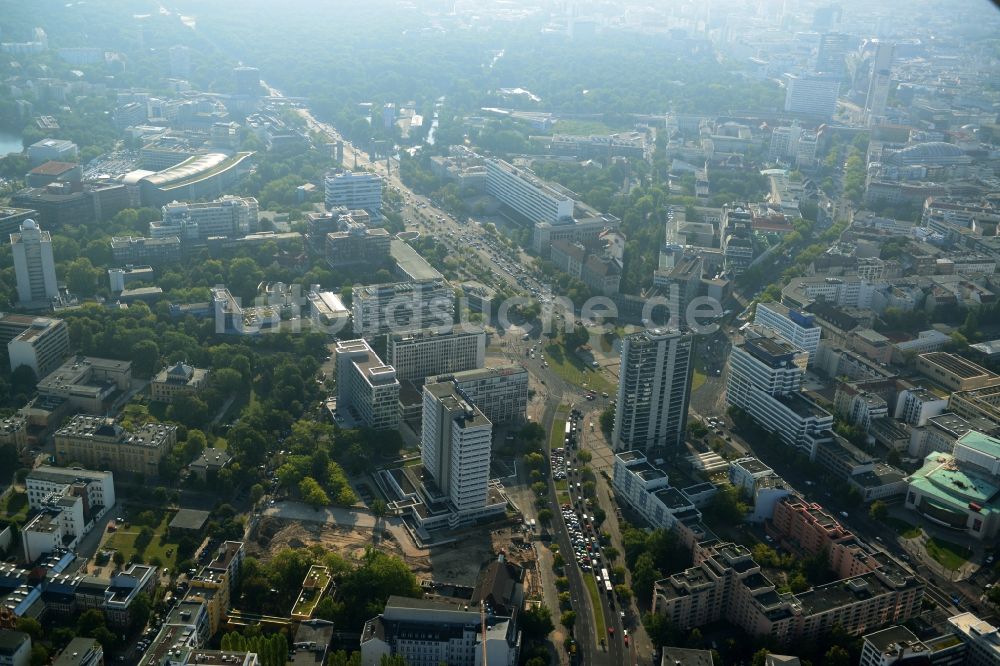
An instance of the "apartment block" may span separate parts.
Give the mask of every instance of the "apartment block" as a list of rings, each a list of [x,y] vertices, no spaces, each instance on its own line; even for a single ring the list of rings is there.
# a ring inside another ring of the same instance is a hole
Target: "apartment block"
[[[616,454],[614,463],[612,483],[617,496],[626,502],[646,519],[653,528],[671,529],[679,523],[695,525],[701,521],[701,515],[694,503],[685,493],[669,485],[668,474],[650,465],[646,457],[638,451],[626,451]]]
[[[433,375],[462,372],[483,367],[485,361],[486,333],[482,328],[455,326],[448,330],[424,329],[409,333],[391,333],[387,339],[387,363],[395,368],[400,380],[420,380]]]
[[[971,613],[967,612],[949,618],[948,623],[953,633],[957,635],[967,647],[967,666],[995,666],[1000,663],[1000,632],[997,627]]]
[[[653,611],[665,615],[674,626],[685,630],[722,620],[735,624],[751,635],[769,635],[781,644],[813,639],[825,633],[838,623],[848,634],[857,635],[888,625],[905,621],[919,612],[924,587],[911,574],[889,562],[873,571],[815,587],[801,594],[779,593],[774,583],[766,577],[745,547],[729,543],[709,543],[696,549],[695,566],[657,582],[654,589]]]
[[[80,464],[88,468],[109,470],[115,473],[130,473],[157,477],[160,459],[176,444],[176,426],[158,423],[146,425],[129,432],[113,420],[96,416],[78,415],[55,433],[55,456],[57,464],[64,466]]]
[[[35,373],[36,378],[43,378],[60,366],[69,354],[69,341],[68,328],[63,320],[49,317],[34,317],[23,315],[0,313],[0,343],[6,343],[12,371],[23,365],[30,367]]]
[[[619,375],[619,385],[612,438],[615,447],[618,451],[637,449],[645,451],[660,448],[674,448],[682,446],[685,438],[692,372],[692,335],[674,330],[655,329],[629,335],[623,342]]]
[[[394,429],[399,420],[399,397],[400,385],[395,369],[381,361],[365,340],[338,341],[335,351],[337,374],[337,415],[345,421],[376,429]]]

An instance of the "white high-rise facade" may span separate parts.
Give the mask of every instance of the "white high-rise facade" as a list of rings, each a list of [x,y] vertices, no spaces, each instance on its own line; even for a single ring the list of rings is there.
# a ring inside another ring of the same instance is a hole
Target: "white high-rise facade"
[[[198,203],[172,202],[161,207],[162,220],[150,223],[150,237],[158,239],[162,238],[177,237],[186,242],[194,242],[203,241],[212,236],[242,237],[259,229],[259,204],[255,198],[226,195],[215,201]]]
[[[395,369],[383,363],[367,343],[361,339],[338,342],[335,351],[337,378],[337,411],[341,416],[366,427],[377,429],[395,429],[399,420],[399,409],[398,405],[400,386]]]
[[[325,205],[328,211],[342,206],[351,209],[362,209],[374,215],[380,211],[382,203],[382,178],[376,174],[364,172],[339,171],[328,174],[325,178]]]
[[[426,384],[423,389],[423,409],[421,439],[421,457],[424,466],[458,513],[470,513],[482,510],[487,505],[492,437],[492,423],[449,382]]]
[[[868,91],[865,102],[864,119],[867,126],[883,124],[891,80],[891,67],[894,49],[893,44],[881,41],[876,43],[876,47],[873,59]]]
[[[51,299],[59,296],[50,233],[42,230],[34,220],[28,219],[20,227],[20,232],[10,234],[19,302],[23,305],[33,304],[37,306],[46,303]]]
[[[809,354],[809,364],[814,361],[821,335],[821,328],[815,324],[812,315],[801,313],[777,302],[758,303],[755,312],[754,323],[772,330],[785,341]]]
[[[458,325],[449,330],[424,329],[410,333],[389,334],[387,341],[387,362],[395,368],[401,380],[417,379],[422,380],[428,376],[472,370],[483,367],[485,360],[486,334],[482,328],[464,329]]]
[[[617,450],[649,450],[682,446],[684,442],[691,385],[693,336],[679,331],[654,329],[634,334],[625,338],[622,348],[617,399],[612,441]]]
[[[785,74],[786,92],[784,110],[791,113],[806,114],[829,119],[835,112],[840,86],[840,78],[824,75],[796,74]]]

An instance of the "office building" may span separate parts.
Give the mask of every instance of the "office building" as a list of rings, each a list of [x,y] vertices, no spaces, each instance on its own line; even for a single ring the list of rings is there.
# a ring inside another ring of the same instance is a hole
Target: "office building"
[[[190,50],[187,46],[181,45],[175,45],[170,47],[168,52],[170,76],[175,78],[184,79],[189,79],[191,74],[191,61]]]
[[[17,232],[20,228],[21,224],[29,219],[38,219],[37,211],[27,208],[0,207],[0,235],[9,237],[10,234]]]
[[[808,353],[808,362],[811,366],[815,358],[821,335],[821,328],[815,324],[813,316],[788,307],[778,302],[759,302],[755,310],[754,323],[767,328],[774,332],[780,338],[794,347]]]
[[[261,93],[261,87],[260,72],[258,68],[246,66],[234,67],[233,72],[237,94],[253,97],[259,97]]]
[[[326,234],[326,257],[328,265],[332,268],[338,268],[360,264],[379,264],[387,260],[390,254],[391,235],[384,228],[370,227],[363,223],[354,221],[350,216],[341,216],[340,230]]]
[[[368,621],[361,632],[361,666],[378,666],[384,656],[400,655],[409,666],[437,666],[443,663],[455,666],[516,666],[521,642],[515,617],[504,617],[487,610],[484,636],[480,608],[461,603],[390,596],[381,615]]]
[[[820,36],[814,70],[818,74],[826,74],[842,78],[846,70],[846,58],[849,47],[849,36],[844,33],[825,33]]]
[[[61,162],[76,162],[78,158],[78,148],[76,144],[67,140],[46,138],[38,141],[27,148],[29,167],[33,168],[50,161]]]
[[[421,439],[421,459],[424,467],[433,479],[438,489],[446,495],[452,509],[458,514],[474,514],[481,511],[487,506],[492,438],[492,423],[450,383],[434,383],[423,386],[423,409]]]
[[[150,382],[150,394],[152,400],[171,404],[177,396],[184,395],[196,395],[206,384],[209,373],[207,369],[197,368],[179,361],[173,365],[162,369]]]
[[[515,364],[466,370],[427,378],[427,383],[451,382],[457,390],[477,407],[494,425],[517,424],[525,420],[528,397],[529,378],[527,370],[523,366]]]
[[[933,664],[940,663],[930,659],[930,648],[920,640],[906,627],[895,625],[864,636],[862,651],[859,662],[859,666],[892,666],[896,664],[919,663]]]
[[[516,167],[507,162],[497,159],[487,159],[487,193],[531,222],[544,222],[555,224],[566,218],[573,219],[574,201],[572,193],[566,190],[558,189],[552,184],[544,182],[529,170]]]
[[[90,511],[97,513],[114,506],[116,500],[113,473],[105,471],[94,471],[77,468],[64,468],[48,466],[40,466],[30,471],[25,478],[25,487],[30,509],[40,509],[54,497],[78,496],[86,499],[86,504]]]
[[[387,363],[395,368],[400,380],[422,380],[427,377],[447,373],[456,373],[483,367],[485,361],[486,333],[482,328],[455,326],[449,330],[425,329],[409,333],[390,334],[387,339]]]
[[[34,371],[36,378],[44,377],[61,365],[70,352],[68,329],[64,320],[48,317],[34,317],[23,315],[0,313],[0,343],[6,342],[11,370],[15,370],[24,364]]]
[[[1000,662],[1000,632],[997,627],[969,612],[948,618],[948,623],[953,633],[958,636],[967,647],[967,657],[965,663],[969,666],[997,666]]]
[[[204,242],[211,237],[241,237],[257,231],[259,227],[258,211],[259,207],[256,199],[252,197],[240,197],[226,195],[212,202],[198,203],[181,203],[174,201],[161,207],[162,220],[150,223],[150,236],[155,239],[177,237],[186,243],[195,243]]]
[[[173,263],[181,260],[182,256],[181,242],[179,237],[175,236],[160,238],[149,238],[134,236],[126,236],[122,237],[113,237],[111,241],[111,247],[114,259],[117,263],[130,264],[149,263],[154,264]]]
[[[49,401],[65,401],[72,409],[85,411],[94,414],[105,413],[111,409],[116,399],[126,394],[131,386],[131,362],[91,357],[75,356],[68,359],[61,365],[38,381],[37,386],[39,397]]]
[[[455,300],[454,292],[450,285],[442,279],[353,287],[352,296],[353,329],[356,334],[366,337],[389,333],[402,333],[431,328],[450,328],[453,323]]]
[[[128,284],[137,282],[152,283],[155,276],[155,270],[150,266],[139,266],[127,265],[121,268],[108,268],[109,286],[111,291],[117,293],[124,291]]]
[[[807,168],[815,164],[816,153],[818,145],[818,138],[815,132],[803,130],[796,122],[789,126],[775,127],[772,134],[769,150],[769,159],[773,161],[783,160],[792,163],[798,167]]]
[[[885,120],[885,114],[891,81],[891,68],[894,52],[894,44],[878,40],[875,44],[875,51],[872,59],[869,86],[865,101],[864,112],[864,119],[867,126],[883,124]]]
[[[149,423],[130,432],[111,419],[96,416],[78,415],[55,433],[55,462],[60,465],[80,464],[90,469],[105,469],[119,474],[128,473],[157,477],[160,459],[171,450],[176,441],[176,426],[159,423]]]
[[[809,355],[777,337],[746,337],[743,343],[733,347],[730,356],[730,370],[727,380],[727,403],[745,412],[769,432],[777,432],[785,443],[798,448],[812,459],[818,442],[829,437],[829,431],[833,425],[833,416],[804,396],[799,392]]]
[[[27,633],[6,629],[0,629],[0,666],[30,666],[31,661],[32,643],[31,638]]]
[[[824,119],[828,119],[834,115],[839,94],[840,78],[830,76],[806,74],[785,74],[786,91],[784,108],[786,112]]]
[[[1000,440],[976,431],[969,431],[956,441],[952,453],[933,451],[925,457],[923,467],[905,479],[908,484],[905,507],[923,515],[935,523],[945,525],[980,540],[995,539],[1000,530],[1000,471]]]
[[[51,300],[59,297],[50,233],[40,229],[35,221],[30,219],[21,224],[20,233],[14,233],[10,235],[17,286],[18,297],[22,307],[37,309],[43,309],[49,307]]]
[[[337,375],[337,415],[343,420],[373,429],[395,429],[399,420],[399,409],[398,405],[400,385],[394,368],[383,363],[364,339],[337,341],[335,352]]]
[[[622,347],[618,389],[612,440],[615,450],[630,450],[679,449],[684,443],[693,366],[692,361],[693,336],[676,330],[653,329],[630,335],[624,339]]]
[[[364,172],[336,171],[326,175],[324,180],[325,190],[325,206],[329,210],[339,207],[346,207],[350,209],[362,209],[374,216],[378,216],[382,203],[382,191],[383,183],[381,177],[373,173]]]

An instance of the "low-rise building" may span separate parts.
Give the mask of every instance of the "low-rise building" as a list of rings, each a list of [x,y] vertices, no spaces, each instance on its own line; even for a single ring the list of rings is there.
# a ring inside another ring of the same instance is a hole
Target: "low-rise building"
[[[40,398],[65,401],[74,409],[96,414],[107,412],[116,400],[131,388],[131,362],[92,357],[76,356],[68,360],[37,383],[37,390]]]
[[[916,511],[933,522],[963,531],[970,536],[982,540],[995,538],[1000,531],[1000,440],[976,431],[970,431],[958,439],[951,454],[935,451],[926,456],[922,467],[906,479],[908,485],[905,503],[906,508]]]
[[[150,383],[151,400],[167,403],[172,403],[176,397],[183,395],[196,395],[206,384],[209,373],[207,369],[197,368],[179,361],[173,365],[162,369]]]
[[[106,469],[118,473],[130,473],[157,477],[160,459],[176,444],[176,426],[159,423],[150,423],[130,432],[111,419],[96,416],[78,415],[55,433],[55,456],[57,464],[67,466],[76,463],[94,469]]]
[[[505,617],[490,613],[486,617],[486,631],[483,635],[483,622],[478,608],[468,608],[464,604],[390,596],[382,614],[366,623],[361,636],[361,662],[363,666],[378,666],[383,656],[400,655],[411,666],[436,666],[442,662],[454,666],[476,666],[482,663],[484,651],[487,662],[494,666],[515,666],[522,642],[515,617]]]
[[[1000,663],[1000,632],[997,627],[969,612],[948,618],[948,623],[952,630],[967,647],[967,663],[971,666],[995,666]]]
[[[103,647],[97,639],[86,637],[74,637],[67,645],[55,660],[52,666],[104,666],[105,661]]]
[[[0,666],[29,666],[31,662],[32,642],[30,636],[24,632],[5,629],[0,629]]]
[[[176,236],[153,238],[148,238],[137,236],[112,237],[110,244],[114,259],[117,263],[128,264],[148,263],[153,264],[175,263],[182,259],[182,247],[180,238]]]
[[[950,391],[964,391],[1000,385],[1000,376],[957,355],[945,352],[932,352],[919,355],[916,359],[916,369]]]
[[[226,450],[209,447],[204,450],[196,459],[189,464],[191,470],[202,482],[207,482],[217,477],[219,471],[225,468],[232,461],[232,456],[228,454]]]

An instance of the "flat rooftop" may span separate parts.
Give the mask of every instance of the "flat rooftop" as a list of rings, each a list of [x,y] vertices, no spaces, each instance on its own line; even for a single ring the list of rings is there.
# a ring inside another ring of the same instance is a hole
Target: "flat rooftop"
[[[740,467],[751,474],[759,474],[773,471],[771,468],[758,459],[753,457],[736,460],[732,464]]]
[[[992,377],[996,375],[988,370],[969,361],[957,355],[945,352],[931,352],[920,355],[921,359],[930,364],[936,365],[953,374],[962,379],[970,379],[978,377]]]

